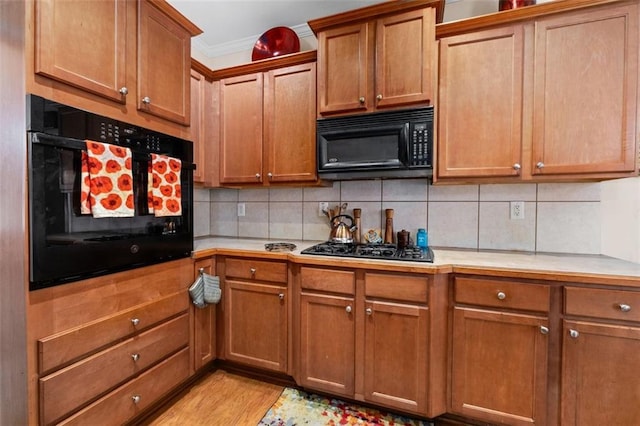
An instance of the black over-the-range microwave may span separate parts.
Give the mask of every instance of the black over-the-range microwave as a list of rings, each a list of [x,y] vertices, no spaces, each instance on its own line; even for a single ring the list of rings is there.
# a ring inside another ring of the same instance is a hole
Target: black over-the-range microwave
[[[318,173],[320,178],[330,180],[369,179],[376,178],[410,178],[431,177],[433,172],[433,107],[427,107],[318,119],[317,123],[317,145]]]

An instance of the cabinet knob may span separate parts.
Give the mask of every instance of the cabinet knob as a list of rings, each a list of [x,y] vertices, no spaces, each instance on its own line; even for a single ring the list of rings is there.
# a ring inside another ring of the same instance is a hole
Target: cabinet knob
[[[119,89],[119,93],[124,96],[126,96],[128,93],[128,88],[123,86],[123,87]]]
[[[147,105],[151,103],[151,99],[147,96],[146,96],[142,98],[142,102],[143,104],[147,104]]]
[[[136,353],[137,354],[132,354],[131,356],[134,362],[136,362],[140,359],[140,355]]]
[[[372,312],[372,308],[366,308],[365,313],[366,311],[366,315],[370,315],[368,316],[372,315],[373,311]]]
[[[383,99],[383,95],[382,94],[378,94],[376,97],[377,100],[379,101]]]
[[[500,300],[504,300],[506,298],[506,294],[504,292],[500,291],[497,294],[497,298]]]
[[[517,171],[519,171],[521,169],[521,165],[519,163],[515,163],[513,166],[513,169]]]
[[[255,175],[256,179],[258,179],[259,180],[261,176],[260,173],[256,173]]]
[[[352,312],[352,308],[351,305],[348,305],[345,309],[347,313],[351,313]]]
[[[540,330],[541,334],[546,335],[549,333],[549,328],[544,326],[540,326]]]
[[[270,171],[267,175],[268,178],[271,179],[273,178],[273,175]]]
[[[138,404],[140,402],[141,398],[139,395],[136,395],[132,396],[132,401],[136,404]]]
[[[541,169],[545,167],[544,163],[543,162],[539,162],[536,164],[536,168]]]
[[[283,300],[285,296],[284,293],[279,293],[278,296],[280,300]]]
[[[631,310],[631,306],[626,304],[619,304],[618,306],[621,311],[624,312],[629,312]]]
[[[359,101],[360,104],[364,104],[365,102],[365,97],[361,97],[360,96]]]
[[[254,268],[250,268],[250,274],[253,276],[255,276],[256,272],[256,269]]]
[[[569,332],[569,334],[571,338],[575,338],[579,337],[579,332],[576,330],[570,329]]]
[[[136,326],[140,324],[140,320],[138,318],[135,318],[131,319],[131,322],[133,326]]]

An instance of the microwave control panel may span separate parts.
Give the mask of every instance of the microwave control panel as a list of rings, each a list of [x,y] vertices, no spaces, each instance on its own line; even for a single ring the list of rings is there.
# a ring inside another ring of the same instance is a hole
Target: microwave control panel
[[[431,166],[431,153],[429,148],[431,136],[431,130],[427,122],[423,122],[421,123],[413,123],[410,137],[409,158],[410,166]]]

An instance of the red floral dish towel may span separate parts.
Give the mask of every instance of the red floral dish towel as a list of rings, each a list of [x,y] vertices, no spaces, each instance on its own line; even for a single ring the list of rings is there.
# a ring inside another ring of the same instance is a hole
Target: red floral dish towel
[[[181,199],[181,193],[180,176],[182,165],[180,160],[163,155],[151,154],[151,161],[149,165],[148,190],[148,203],[149,213],[153,213],[156,217],[173,216],[182,216]]]
[[[117,217],[130,217],[134,216],[132,165],[132,155],[130,149],[123,147],[87,140],[86,142],[87,152],[82,151],[81,186],[81,214],[92,214],[95,218]]]

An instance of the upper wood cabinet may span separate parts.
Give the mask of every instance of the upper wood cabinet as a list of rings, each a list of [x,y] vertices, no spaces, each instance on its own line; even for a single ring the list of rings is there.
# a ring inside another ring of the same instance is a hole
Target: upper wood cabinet
[[[138,3],[138,43],[139,49],[137,57],[137,108],[141,110],[178,123],[188,125],[190,118],[190,89],[191,34],[189,30],[178,23],[156,6],[158,4],[149,0],[143,0]],[[158,49],[162,49],[162,54],[158,54]]]
[[[253,64],[215,72],[214,75],[221,76],[219,88],[220,128],[220,183],[230,185],[268,185],[280,183],[316,183],[315,113],[316,109],[316,75],[315,52],[306,52],[288,58],[269,60],[262,65],[266,70],[260,69],[260,64]]]
[[[638,3],[624,3],[545,15],[526,21],[440,38],[440,67],[436,180],[481,181],[595,179],[631,176],[637,173],[637,150],[638,16]],[[541,11],[553,5],[540,5]]]
[[[72,2],[66,1],[42,0],[35,3],[35,72],[42,75],[64,82],[120,103],[125,103],[128,91],[126,73],[126,37],[127,15],[126,0],[89,2],[85,1]]]
[[[435,29],[436,11],[432,2],[419,1],[365,8],[346,14],[308,22],[318,37],[318,112],[320,116],[364,112],[429,102],[433,101],[433,70],[435,46]]]
[[[89,109],[126,122],[151,127],[148,122],[149,114],[183,126],[189,124],[190,114],[189,72],[190,68],[190,38],[202,32],[164,1],[141,0],[136,2],[125,0],[103,1],[65,1],[43,0],[32,3],[35,25],[26,42],[33,41],[35,80],[27,80],[27,91],[55,100],[59,99],[80,108]],[[63,84],[52,84],[52,80]],[[162,54],[157,54],[160,47]]]
[[[217,110],[218,104],[216,100],[218,83],[210,80],[211,70],[196,60],[191,59],[191,102],[190,139],[193,143],[193,160],[196,166],[193,178],[195,183],[199,183],[205,186],[213,186],[217,173],[217,155],[214,155],[218,146],[218,117]]]

